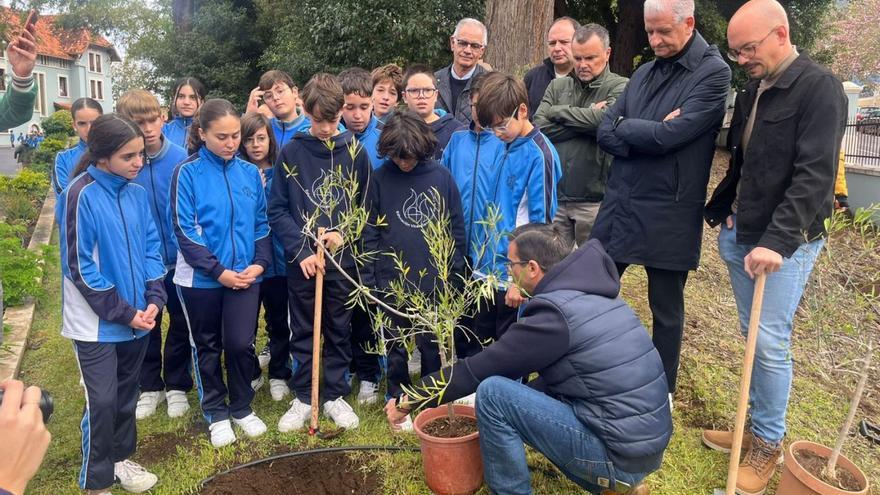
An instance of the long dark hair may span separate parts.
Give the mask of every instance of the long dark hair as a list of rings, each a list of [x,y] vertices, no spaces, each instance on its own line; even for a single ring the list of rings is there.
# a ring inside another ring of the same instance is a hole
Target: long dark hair
[[[131,140],[138,137],[143,139],[144,135],[140,128],[133,121],[114,113],[99,116],[92,124],[88,136],[88,146],[73,172],[74,177],[86,170],[88,166],[98,160],[111,157],[114,153]]]
[[[232,115],[239,119],[239,115],[232,104],[227,100],[218,98],[206,100],[199,108],[196,113],[190,126],[187,141],[187,149],[190,154],[197,152],[204,142],[199,135],[199,129],[203,129],[207,130],[214,121],[227,115]]]
[[[77,99],[72,103],[70,111],[72,117],[75,123],[75,116],[78,111],[86,108],[93,109],[98,111],[100,115],[103,115],[103,109],[101,105],[97,100],[87,97],[83,97]]]
[[[179,115],[176,105],[176,101],[181,89],[186,86],[190,86],[198,98],[204,103],[206,91],[205,86],[197,79],[193,77],[184,77],[178,81],[172,94],[171,109],[172,117]]]
[[[270,122],[267,117],[257,112],[251,112],[242,117],[241,122],[241,141],[239,150],[243,158],[250,160],[245,147],[246,140],[263,128],[267,131],[269,142],[269,149],[266,158],[271,165],[275,164],[278,152],[276,139],[272,128]]]

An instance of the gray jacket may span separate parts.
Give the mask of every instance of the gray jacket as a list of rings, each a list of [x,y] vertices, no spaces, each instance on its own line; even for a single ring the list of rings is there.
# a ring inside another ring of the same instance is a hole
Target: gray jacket
[[[437,80],[439,93],[435,107],[452,114],[454,118],[468,127],[473,120],[471,111],[470,100],[470,89],[473,78],[489,71],[477,64],[471,78],[468,79],[465,87],[462,91],[453,109],[452,94],[450,84],[452,66],[451,64],[433,73]]]

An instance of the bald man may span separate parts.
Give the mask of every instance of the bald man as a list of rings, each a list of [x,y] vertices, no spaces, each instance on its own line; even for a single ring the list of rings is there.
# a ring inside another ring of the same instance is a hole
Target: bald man
[[[774,0],[751,0],[738,10],[728,25],[728,57],[746,70],[751,80],[737,98],[729,135],[730,163],[726,176],[716,189],[705,209],[705,219],[712,227],[720,225],[719,254],[727,264],[743,334],[747,332],[755,277],[761,273],[767,276],[751,391],[751,422],[743,443],[749,449],[738,470],[737,493],[745,495],[763,494],[782,454],[786,412],[792,378],[792,364],[790,343],[794,315],[816,259],[822,249],[826,235],[824,220],[832,214],[834,180],[846,118],[846,101],[840,81],[791,45],[788,19],[782,6]],[[729,452],[733,433],[725,431],[703,431],[703,444],[717,450]]]
[[[523,79],[527,89],[529,98],[529,119],[532,119],[545,94],[547,88],[554,79],[566,77],[573,70],[573,62],[571,48],[575,32],[581,26],[576,20],[570,17],[559,17],[551,25],[546,36],[546,47],[548,55],[541,64],[534,67],[527,72]]]

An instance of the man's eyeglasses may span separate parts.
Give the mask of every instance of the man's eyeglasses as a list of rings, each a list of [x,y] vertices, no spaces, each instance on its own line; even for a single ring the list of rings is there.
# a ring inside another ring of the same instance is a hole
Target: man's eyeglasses
[[[473,50],[477,51],[483,49],[484,45],[480,43],[472,42],[458,38],[454,38],[456,45],[460,48],[464,49],[469,47]]]
[[[519,110],[519,106],[517,106],[511,116],[503,120],[500,124],[496,126],[486,127],[485,129],[491,132],[498,133],[503,133],[507,132],[509,126],[512,120],[516,117]]]
[[[505,266],[509,272],[511,270],[513,266],[519,266],[528,265],[530,261],[515,261],[509,260],[505,262]]]
[[[422,97],[429,98],[433,96],[437,90],[436,88],[405,88],[405,93],[411,97]]]
[[[761,40],[749,43],[737,50],[732,48],[728,49],[727,55],[730,60],[737,63],[740,56],[750,59],[755,56],[758,47],[772,34],[781,26],[776,26],[769,32]]]

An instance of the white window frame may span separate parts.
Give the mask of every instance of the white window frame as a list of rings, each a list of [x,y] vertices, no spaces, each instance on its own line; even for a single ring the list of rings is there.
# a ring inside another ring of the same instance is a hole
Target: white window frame
[[[68,76],[59,74],[58,76],[58,98],[70,98],[70,81]],[[65,92],[63,95],[61,91],[62,88],[61,81],[63,78],[65,81]]]
[[[33,71],[34,82],[37,86],[38,90],[37,96],[35,102],[34,112],[44,116],[48,115],[48,109],[47,109],[49,102],[47,97],[46,78],[46,73],[44,72]]]
[[[98,79],[89,79],[89,96],[95,100],[104,101],[103,84],[104,80]]]
[[[101,54],[98,52],[92,51],[88,51],[88,66],[89,72],[103,74],[103,66]]]

